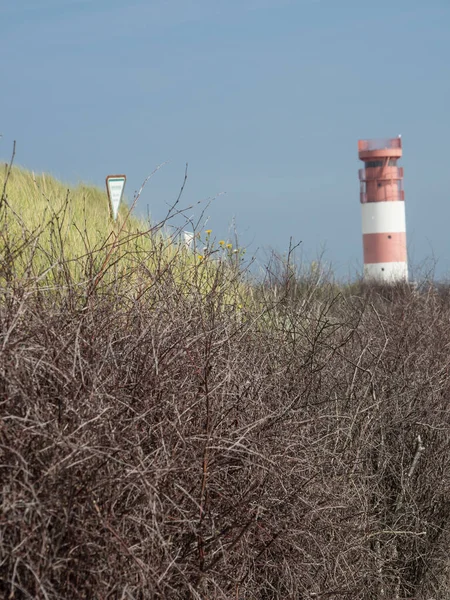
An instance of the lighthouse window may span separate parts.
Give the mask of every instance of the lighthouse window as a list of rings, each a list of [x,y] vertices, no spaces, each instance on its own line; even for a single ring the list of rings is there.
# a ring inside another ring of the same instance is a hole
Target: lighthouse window
[[[381,167],[385,165],[385,161],[381,160],[378,160],[374,161],[369,161],[364,164],[366,164],[366,168],[372,168]],[[390,166],[396,166],[397,164],[397,158],[390,158],[388,161],[387,165]]]
[[[392,236],[390,235],[388,235],[388,239],[391,239]]]

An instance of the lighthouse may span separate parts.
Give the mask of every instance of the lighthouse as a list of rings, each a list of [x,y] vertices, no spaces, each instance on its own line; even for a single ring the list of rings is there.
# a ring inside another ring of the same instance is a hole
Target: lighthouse
[[[358,140],[358,158],[364,162],[364,168],[359,170],[360,190],[360,198],[362,213],[363,252],[364,256],[364,280],[382,283],[394,283],[408,281],[404,192],[403,187],[403,168],[396,165],[402,154],[402,140],[400,134],[397,138],[377,140]]]

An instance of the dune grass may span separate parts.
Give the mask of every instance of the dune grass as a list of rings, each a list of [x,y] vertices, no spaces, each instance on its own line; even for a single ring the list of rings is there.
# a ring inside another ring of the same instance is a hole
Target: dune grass
[[[109,292],[121,282],[132,296],[138,296],[151,288],[155,280],[164,277],[175,281],[182,294],[196,293],[202,295],[227,293],[227,304],[241,304],[245,301],[246,293],[236,255],[230,244],[214,244],[210,230],[195,232],[193,248],[187,248],[180,238],[180,230],[169,232],[166,226],[171,216],[170,210],[166,219],[160,223],[150,223],[133,215],[129,205],[122,203],[116,223],[110,219],[107,193],[97,187],[84,184],[69,187],[47,174],[36,174],[19,167],[5,168],[0,171],[0,188],[3,192],[0,213],[0,247],[4,262],[9,264],[16,278],[38,282],[41,288],[58,289],[62,286],[85,286],[87,295],[92,294],[93,290]],[[7,276],[8,270],[3,270],[1,277]]]

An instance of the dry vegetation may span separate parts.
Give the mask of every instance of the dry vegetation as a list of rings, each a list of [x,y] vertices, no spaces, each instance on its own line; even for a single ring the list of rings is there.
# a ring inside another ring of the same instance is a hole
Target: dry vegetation
[[[242,273],[225,261],[215,261],[204,285],[205,261],[185,263],[191,267],[180,280],[179,251],[168,260],[158,254],[158,243],[146,252],[127,245],[125,273],[105,283],[96,283],[108,249],[98,261],[87,248],[90,270],[74,270],[64,257],[63,238],[41,254],[39,272],[32,266],[42,232],[10,235],[13,198],[5,192],[0,209],[0,482],[0,595],[12,599],[222,599],[226,600],[379,599],[449,600],[450,596],[450,475],[449,394],[450,296],[432,290],[342,288],[299,275],[290,263],[271,264],[264,281],[247,288]],[[48,268],[52,272],[51,286],[41,283]],[[246,288],[247,300],[237,299]],[[55,214],[49,221],[58,230]]]

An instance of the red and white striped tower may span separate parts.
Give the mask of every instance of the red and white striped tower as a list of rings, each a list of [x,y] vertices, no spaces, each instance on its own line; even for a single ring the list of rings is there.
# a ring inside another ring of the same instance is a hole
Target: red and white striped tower
[[[359,140],[358,145],[359,159],[365,162],[365,168],[358,170],[361,188],[360,195],[362,214],[363,247],[364,257],[364,279],[389,283],[407,281],[408,276],[404,192],[403,187],[403,168],[397,166],[397,161],[402,155],[402,145],[400,135],[398,138],[382,140]]]

